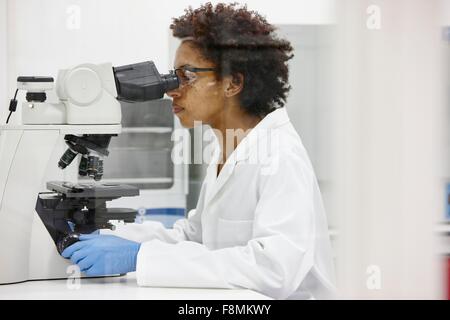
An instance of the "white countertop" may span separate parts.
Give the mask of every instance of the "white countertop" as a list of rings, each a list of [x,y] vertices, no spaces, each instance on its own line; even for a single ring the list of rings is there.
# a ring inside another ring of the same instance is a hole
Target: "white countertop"
[[[74,284],[74,279],[35,281],[5,285],[0,285],[0,299],[103,299],[107,300],[122,299],[176,300],[266,300],[271,298],[250,290],[208,289],[186,288],[171,288],[141,287],[137,286],[135,273],[130,273],[120,277],[90,278],[80,279],[79,285]]]

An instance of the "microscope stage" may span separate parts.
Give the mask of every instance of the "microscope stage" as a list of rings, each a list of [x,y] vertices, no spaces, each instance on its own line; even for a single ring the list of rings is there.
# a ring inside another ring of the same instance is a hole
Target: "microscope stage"
[[[79,183],[75,184],[70,182],[62,181],[51,181],[47,183],[47,189],[63,194],[68,198],[115,198],[127,196],[135,196],[139,195],[139,189],[133,186],[122,184],[115,184],[107,183],[103,184],[95,183]]]

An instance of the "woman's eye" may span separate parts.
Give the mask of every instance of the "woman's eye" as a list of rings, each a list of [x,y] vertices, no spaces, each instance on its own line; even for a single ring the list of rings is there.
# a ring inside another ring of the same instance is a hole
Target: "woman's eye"
[[[187,69],[184,73],[184,78],[189,82],[193,82],[196,78],[197,77],[195,73],[188,70]]]

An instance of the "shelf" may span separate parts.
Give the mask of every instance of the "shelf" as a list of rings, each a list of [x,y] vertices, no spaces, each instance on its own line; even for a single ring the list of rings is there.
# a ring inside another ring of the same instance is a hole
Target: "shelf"
[[[171,178],[164,177],[160,178],[127,178],[107,179],[101,179],[102,183],[116,183],[120,184],[135,183],[146,183],[144,184],[152,183],[156,184],[161,183],[172,183],[173,179]]]
[[[169,133],[173,131],[173,128],[171,127],[123,127],[122,129],[122,133]]]

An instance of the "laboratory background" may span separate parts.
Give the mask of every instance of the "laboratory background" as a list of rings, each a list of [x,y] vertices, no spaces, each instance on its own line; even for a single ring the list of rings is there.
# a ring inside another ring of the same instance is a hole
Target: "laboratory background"
[[[289,62],[291,91],[286,105],[290,119],[299,133],[311,159],[319,184],[327,214],[336,272],[338,295],[344,299],[450,299],[450,0],[406,0],[336,0],[262,1],[250,0],[240,2],[266,16],[269,22],[277,26],[279,35],[288,38],[294,49],[294,58]],[[205,1],[189,0],[158,1],[136,0],[0,0],[0,123],[5,124],[8,114],[8,105],[15,92],[19,75],[57,76],[58,70],[86,63],[111,63],[116,66],[151,60],[162,74],[173,68],[173,60],[179,41],[172,37],[169,27],[172,17],[180,16],[188,6],[197,7]],[[191,128],[181,130],[185,136],[181,149],[174,139],[174,132],[180,132],[181,124],[171,111],[171,98],[165,96],[161,99],[131,104],[121,101],[122,132],[111,141],[102,181],[128,184],[140,188],[139,196],[118,198],[113,204],[136,209],[136,223],[148,220],[160,221],[168,228],[195,208],[207,165],[193,161],[197,153],[202,153],[202,137],[196,136]],[[181,151],[190,163],[173,163],[171,154]],[[21,103],[11,118],[12,125],[22,123]],[[18,91],[17,100],[25,101],[25,91]],[[7,179],[0,174],[0,190]],[[46,98],[57,99],[50,91]]]

